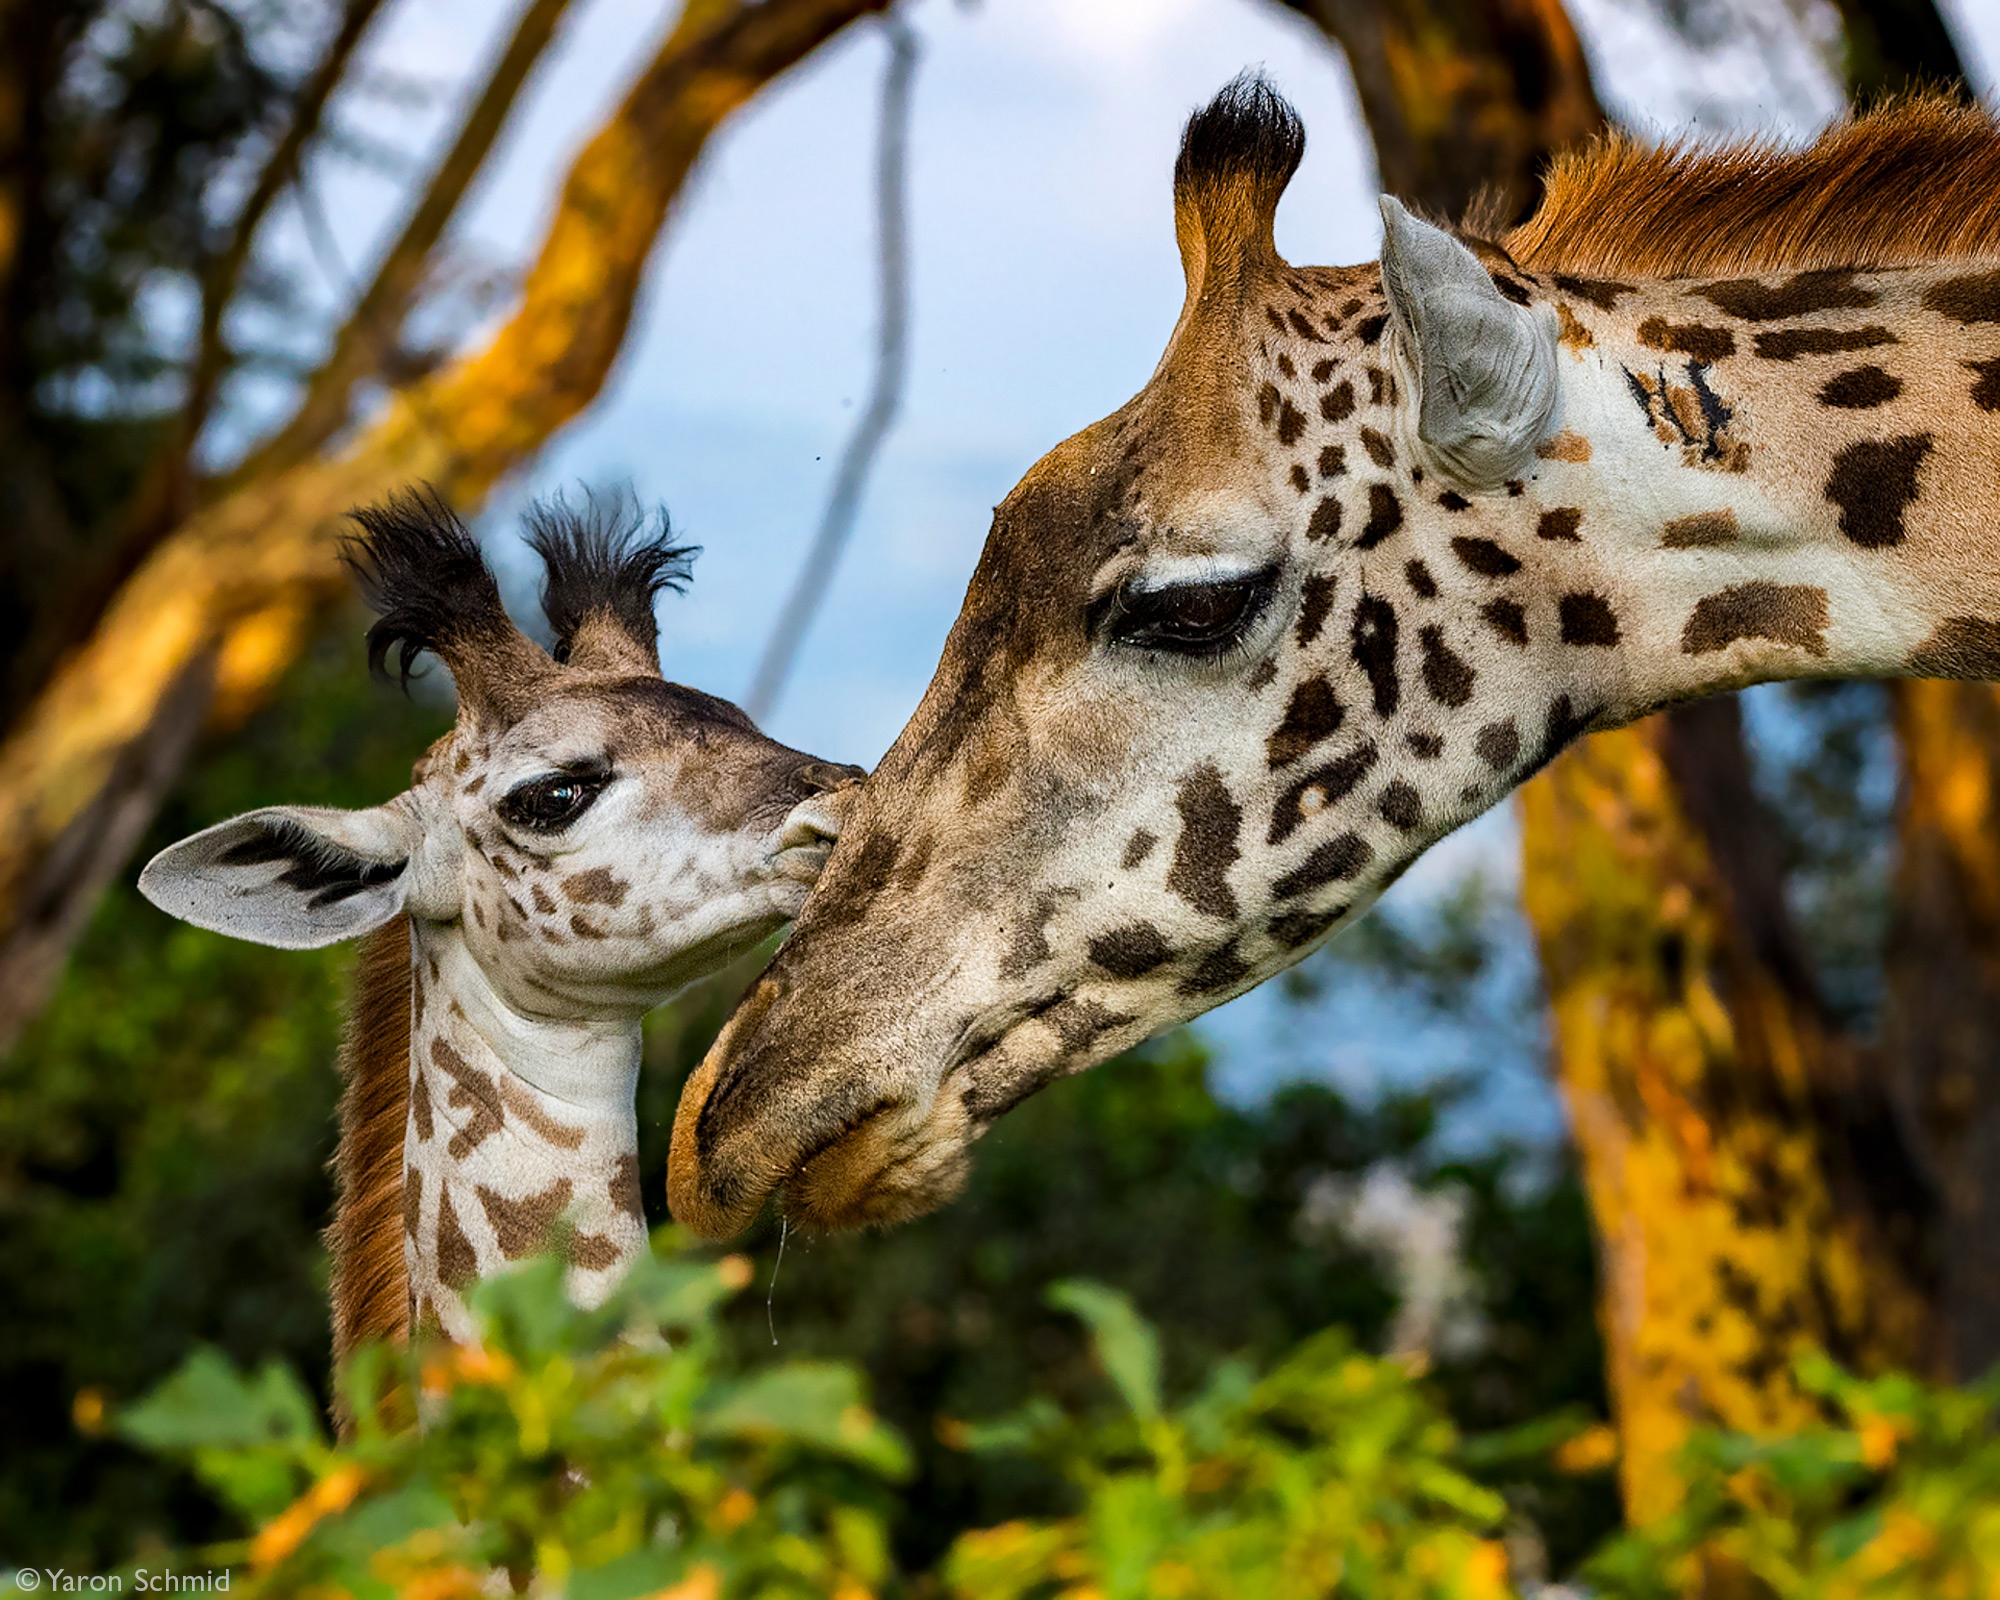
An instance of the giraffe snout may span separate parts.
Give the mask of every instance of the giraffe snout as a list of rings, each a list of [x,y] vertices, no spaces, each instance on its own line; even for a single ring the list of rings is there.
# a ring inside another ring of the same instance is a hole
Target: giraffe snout
[[[813,760],[802,764],[794,773],[794,784],[807,797],[831,793],[856,786],[867,777],[866,769],[855,765]]]

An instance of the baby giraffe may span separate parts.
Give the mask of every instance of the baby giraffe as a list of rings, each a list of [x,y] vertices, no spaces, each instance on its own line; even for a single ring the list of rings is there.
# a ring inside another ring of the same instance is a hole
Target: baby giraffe
[[[514,626],[473,537],[436,496],[413,493],[361,512],[346,558],[379,617],[367,636],[373,670],[396,651],[405,683],[418,652],[433,651],[451,672],[459,700],[456,725],[416,763],[411,789],[373,810],[267,807],[209,828],[161,852],[138,880],[152,903],[195,925],[280,948],[311,948],[365,935],[344,1052],[336,1218],[330,1229],[335,1360],[359,1343],[434,1323],[461,1341],[473,1334],[461,1289],[557,1237],[570,1257],[569,1292],[585,1305],[600,1301],[647,1244],[638,1179],[635,1101],[643,1014],[752,947],[796,914],[828,855],[858,769],[820,761],[767,739],[735,705],[661,679],[654,599],[685,578],[687,552],[618,511],[540,505],[529,514],[530,541],[547,569],[542,602],[556,642],[547,653]]]

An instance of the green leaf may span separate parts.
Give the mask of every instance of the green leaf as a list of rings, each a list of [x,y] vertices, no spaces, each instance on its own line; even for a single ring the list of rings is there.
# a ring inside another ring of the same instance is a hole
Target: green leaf
[[[592,1569],[576,1572],[570,1577],[566,1589],[568,1600],[629,1600],[665,1589],[684,1575],[686,1560],[685,1552],[656,1548],[645,1548],[628,1552]]]
[[[800,1362],[759,1374],[723,1392],[718,1400],[704,1408],[698,1420],[704,1434],[786,1440],[838,1454],[893,1478],[909,1471],[909,1455],[899,1436],[865,1407],[858,1373],[842,1364]]]
[[[183,1452],[203,1448],[281,1444],[302,1447],[323,1442],[317,1407],[300,1382],[281,1362],[268,1362],[253,1378],[242,1375],[218,1352],[205,1346],[190,1356],[180,1369],[143,1399],[119,1414],[116,1428],[127,1439],[158,1452]]]
[[[1089,1328],[1098,1359],[1131,1411],[1142,1420],[1155,1420],[1161,1413],[1161,1360],[1157,1333],[1125,1296],[1105,1286],[1085,1280],[1072,1279],[1055,1284],[1044,1294],[1046,1304],[1077,1316]]]

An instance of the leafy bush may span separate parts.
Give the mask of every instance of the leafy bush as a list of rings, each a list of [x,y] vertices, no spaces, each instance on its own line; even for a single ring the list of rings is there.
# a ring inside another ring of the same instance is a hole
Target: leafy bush
[[[2000,1371],[1965,1389],[1934,1388],[1901,1374],[1861,1380],[1814,1356],[1796,1367],[1801,1387],[1820,1398],[1830,1420],[1794,1435],[1765,1441],[1713,1430],[1696,1435],[1687,1453],[1688,1496],[1680,1511],[1654,1526],[1614,1539],[1587,1567],[1594,1588],[1619,1600],[1669,1600],[1687,1593],[1771,1596],[1779,1600],[1980,1600],[2000,1593]]]
[[[1161,1392],[1158,1336],[1123,1297],[1094,1284],[1066,1283],[1052,1289],[1049,1300],[1083,1319],[1123,1405],[1111,1415],[1079,1419],[1040,1401],[1009,1422],[963,1430],[969,1449],[1042,1451],[1058,1459],[1083,1500],[1077,1515],[1051,1521],[1018,1521],[962,1537],[947,1563],[946,1581],[962,1600],[1020,1600],[1057,1593],[1122,1600],[1175,1596],[1277,1600],[1334,1595],[1386,1600],[1479,1600],[1506,1595],[1506,1556],[1492,1536],[1506,1513],[1505,1501],[1461,1470],[1454,1429],[1403,1363],[1364,1356],[1340,1329],[1311,1338],[1261,1378],[1241,1362],[1223,1362],[1198,1395],[1172,1408]]]
[[[244,1571],[250,1594],[475,1597],[491,1571],[574,1600],[615,1600],[667,1591],[680,1598],[867,1595],[888,1577],[884,1486],[908,1471],[904,1443],[866,1408],[857,1376],[846,1366],[788,1361],[737,1379],[720,1365],[715,1310],[750,1274],[742,1257],[704,1264],[663,1251],[641,1264],[603,1309],[580,1311],[561,1294],[563,1264],[549,1257],[473,1288],[478,1345],[365,1351],[346,1373],[345,1396],[358,1424],[344,1443],[330,1440],[307,1393],[281,1365],[246,1376],[213,1352],[198,1354],[152,1396],[117,1417],[119,1431],[145,1447],[180,1456],[256,1533],[207,1557]],[[411,1393],[424,1422],[407,1426]]]

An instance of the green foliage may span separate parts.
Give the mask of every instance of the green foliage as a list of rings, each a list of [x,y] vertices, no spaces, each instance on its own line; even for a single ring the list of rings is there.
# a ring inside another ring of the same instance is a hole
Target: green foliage
[[[1223,1362],[1194,1397],[1169,1411],[1157,1387],[1157,1335],[1123,1298],[1098,1286],[1069,1283],[1050,1292],[1051,1301],[1074,1311],[1090,1326],[1095,1352],[1123,1402],[1116,1412],[1078,1416],[1039,1406],[1012,1428],[982,1430],[967,1442],[988,1449],[1030,1449],[1057,1459],[1082,1502],[1076,1515],[1016,1522],[961,1537],[946,1566],[947,1583],[962,1600],[1020,1600],[1067,1591],[1118,1600],[1190,1596],[1277,1600],[1334,1595],[1441,1600],[1503,1595],[1507,1559],[1492,1536],[1507,1512],[1503,1499],[1464,1472],[1453,1427],[1403,1363],[1366,1357],[1339,1329],[1314,1336],[1259,1378],[1245,1362]]]
[[[328,1341],[320,1232],[332,1207],[324,1165],[332,1150],[336,1048],[351,951],[279,952],[232,941],[176,923],[144,902],[126,880],[104,898],[47,1012],[0,1067],[0,1305],[0,1548],[10,1558],[82,1567],[108,1564],[149,1543],[180,1543],[212,1533],[212,1514],[175,1473],[108,1438],[80,1435],[70,1417],[78,1398],[133,1396],[156,1383],[203,1342],[246,1364],[273,1358],[322,1382]],[[232,813],[277,800],[354,806],[379,803],[408,785],[410,764],[447,720],[438,704],[408,701],[366,678],[357,617],[301,660],[278,703],[254,719],[224,752],[201,762],[169,803],[141,855]]]
[[[1769,1596],[1774,1600],[1974,1600],[2000,1592],[2000,1371],[1965,1389],[1932,1388],[1901,1374],[1866,1380],[1845,1373],[1823,1357],[1812,1357],[1796,1367],[1801,1387],[1820,1398],[1829,1420],[1792,1436],[1762,1441],[1716,1430],[1697,1435],[1687,1452],[1688,1497],[1679,1511],[1656,1526],[1614,1540],[1587,1568],[1593,1586],[1610,1600],[1673,1600],[1692,1591]]]
[[[888,1576],[884,1488],[909,1472],[903,1442],[868,1410],[859,1376],[841,1364],[782,1362],[740,1378],[729,1373],[716,1320],[720,1306],[749,1276],[741,1257],[710,1264],[676,1253],[664,1237],[604,1307],[582,1311],[562,1295],[563,1263],[544,1258],[472,1289],[476,1346],[367,1351],[348,1373],[347,1396],[359,1423],[348,1441],[330,1442],[305,1391],[278,1366],[245,1375],[211,1352],[199,1352],[152,1396],[118,1416],[119,1431],[137,1443],[181,1457],[254,1534],[206,1557],[241,1568],[251,1594],[476,1595],[486,1572],[502,1570],[578,1600],[619,1600],[687,1583],[686,1595],[819,1596],[877,1588]],[[418,1394],[423,1426],[398,1425],[397,1395]]]

